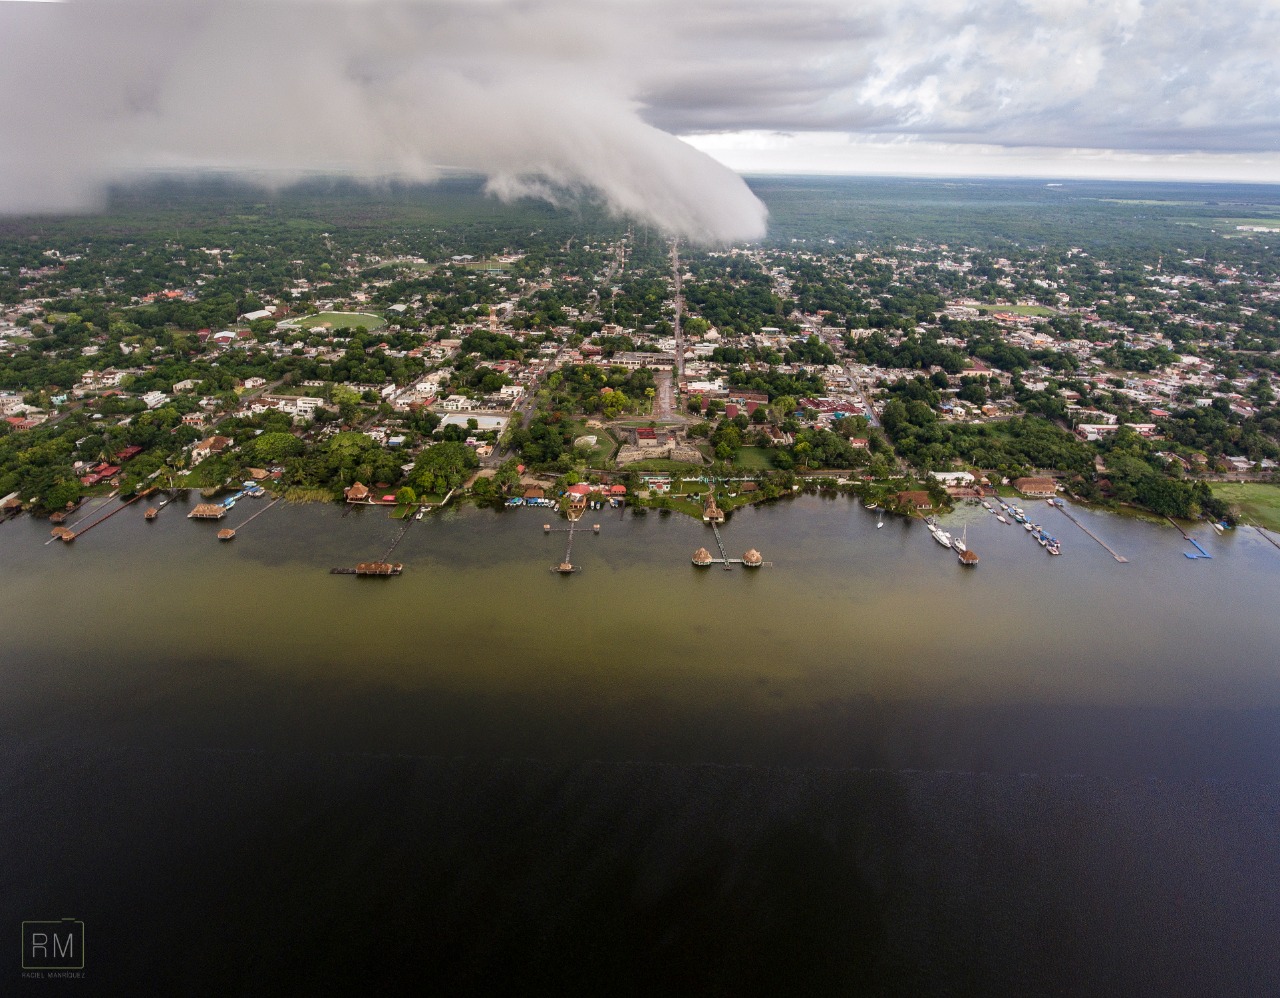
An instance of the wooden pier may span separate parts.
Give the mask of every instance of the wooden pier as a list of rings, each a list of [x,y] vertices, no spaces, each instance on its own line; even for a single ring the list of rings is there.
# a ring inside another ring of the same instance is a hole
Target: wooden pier
[[[573,565],[571,561],[571,552],[575,533],[581,518],[581,511],[577,517],[569,515],[569,526],[553,528],[548,524],[544,524],[544,533],[557,532],[567,532],[565,554],[560,564],[551,567],[550,571],[562,574],[572,574],[579,571],[578,567]],[[600,534],[600,524],[593,524],[593,533]]]
[[[109,512],[81,527],[82,520],[73,527],[53,527],[53,536],[68,543],[109,519],[134,503],[140,500],[155,490],[154,487],[139,492],[135,496]]]
[[[1106,550],[1118,563],[1127,563],[1128,559],[1119,554],[1081,522],[1070,512],[1062,505],[1055,503],[1055,507],[1084,532]]]
[[[692,563],[697,567],[709,567],[714,564],[722,565],[725,571],[731,571],[733,565],[741,565],[748,568],[772,567],[774,563],[761,560],[760,553],[753,548],[745,553],[742,558],[729,558],[715,520],[707,521],[712,528],[716,543],[720,553],[720,558],[713,557],[706,550],[701,548],[693,554]]]
[[[1198,553],[1194,554],[1184,552],[1185,557],[1192,560],[1205,559],[1211,559],[1212,555],[1205,551],[1196,539],[1187,533],[1185,529],[1172,518],[1165,514],[1165,519],[1191,544],[1195,547]]]
[[[1255,523],[1251,522],[1249,525],[1266,540],[1278,549],[1280,549],[1280,543],[1261,527]]]
[[[218,536],[218,540],[228,540],[233,539],[236,535],[237,531],[241,530],[256,518],[264,513],[275,505],[283,500],[283,495],[273,500],[261,509],[252,514],[238,525],[236,528],[230,528],[219,531]]]

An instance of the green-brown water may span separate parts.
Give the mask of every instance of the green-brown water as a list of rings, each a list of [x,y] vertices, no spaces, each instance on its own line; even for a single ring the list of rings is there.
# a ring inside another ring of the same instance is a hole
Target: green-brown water
[[[577,576],[554,576],[565,534],[543,534],[544,511],[451,510],[414,524],[395,553],[404,575],[375,581],[327,573],[380,555],[400,526],[376,510],[276,506],[224,545],[213,534],[261,507],[243,503],[220,525],[187,521],[179,503],[148,524],[130,509],[69,545],[46,544],[48,523],[23,518],[0,526],[4,579],[0,713],[6,742],[3,894],[13,918],[84,917],[98,941],[90,983],[111,991],[146,970],[195,993],[368,979],[413,958],[424,981],[466,992],[489,984],[649,993],[658,985],[737,993],[803,982],[805,992],[1091,993],[1102,987],[1228,993],[1273,979],[1280,889],[1276,783],[1280,768],[1280,624],[1274,612],[1280,553],[1252,532],[1193,531],[1214,559],[1189,561],[1176,531],[1136,520],[1077,513],[1130,561],[1122,566],[1057,511],[1027,506],[1065,545],[1059,559],[974,507],[953,515],[982,564],[965,570],[916,523],[876,520],[853,501],[810,497],[737,512],[723,531],[731,557],[756,546],[774,567],[694,570],[688,558],[711,531],[681,516],[592,514],[573,544]],[[247,937],[284,932],[271,954]],[[151,949],[130,938],[131,923],[154,933]]]

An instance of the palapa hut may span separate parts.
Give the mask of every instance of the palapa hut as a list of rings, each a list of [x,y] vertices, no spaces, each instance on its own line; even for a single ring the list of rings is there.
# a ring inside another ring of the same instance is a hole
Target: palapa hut
[[[188,518],[221,520],[226,514],[226,509],[222,506],[217,504],[201,503],[196,506],[192,511],[188,513]]]
[[[971,549],[967,549],[959,554],[959,560],[961,564],[970,567],[976,566],[979,561],[979,556]]]
[[[64,526],[56,526],[51,531],[51,535],[66,542],[73,540],[76,535],[71,529]]]
[[[343,490],[345,499],[348,503],[365,502],[369,501],[370,492],[368,488],[358,481],[351,486]]]
[[[229,528],[225,528],[218,531],[217,538],[221,541],[227,541],[234,538],[236,533],[234,529]]]
[[[153,506],[154,507],[148,507],[144,514],[144,519],[148,521],[154,521],[157,517],[159,512],[158,508]]]
[[[52,524],[61,524],[65,522],[66,518],[66,513],[62,511],[58,511],[51,514],[49,518]]]
[[[745,567],[759,567],[763,564],[761,552],[753,548],[745,552],[741,561]]]
[[[700,547],[692,556],[692,562],[695,566],[704,567],[711,565],[713,561],[713,557],[709,551],[704,547]]]
[[[718,506],[715,500],[714,493],[714,489],[709,489],[704,503],[703,518],[704,522],[724,523],[725,518],[725,514]]]
[[[562,574],[570,574],[576,571],[575,567],[567,561],[566,561],[559,564],[556,571]]]

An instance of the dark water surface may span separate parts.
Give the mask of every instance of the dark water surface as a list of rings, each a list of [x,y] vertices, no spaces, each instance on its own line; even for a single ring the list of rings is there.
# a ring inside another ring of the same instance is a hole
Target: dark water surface
[[[449,511],[414,524],[394,555],[407,569],[395,580],[363,580],[327,572],[378,556],[399,527],[378,511],[276,506],[223,545],[212,534],[260,507],[241,504],[222,525],[188,522],[178,504],[149,524],[132,508],[69,545],[46,544],[48,523],[24,518],[0,526],[5,595],[0,605],[0,905],[15,933],[20,920],[73,916],[86,921],[87,980],[62,984],[18,980],[18,953],[2,969],[19,988],[95,993],[215,994],[376,990],[387,980],[430,991],[652,994],[1268,994],[1280,987],[1280,553],[1254,533],[1193,531],[1214,559],[1187,561],[1189,546],[1172,528],[1081,511],[1076,514],[1131,561],[1121,565],[1055,510],[1027,507],[1065,543],[1059,559],[976,508],[953,515],[983,562],[965,571],[916,524],[885,524],[850,501],[807,498],[737,513],[723,531],[731,557],[757,546],[773,568],[695,571],[688,557],[711,533],[685,517],[588,515],[603,531],[574,541],[575,577],[553,576],[565,535],[543,535],[544,512]]]

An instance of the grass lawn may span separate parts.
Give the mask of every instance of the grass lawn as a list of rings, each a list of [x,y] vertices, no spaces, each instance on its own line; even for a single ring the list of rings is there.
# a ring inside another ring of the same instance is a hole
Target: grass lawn
[[[701,495],[705,493],[709,487],[707,483],[681,480],[673,486],[673,493],[684,495]]]
[[[1280,486],[1262,483],[1213,483],[1211,487],[1215,496],[1239,507],[1244,516],[1267,529],[1280,531]]]
[[[758,447],[742,447],[738,451],[733,463],[735,467],[751,471],[769,470],[773,468],[769,449]]]
[[[379,329],[386,325],[386,321],[379,316],[367,313],[345,312],[322,312],[315,315],[308,316],[298,321],[298,325],[306,329],[310,329],[325,323],[330,323],[333,328],[344,327],[354,328],[363,324],[370,332]]]
[[[1046,317],[1058,315],[1057,310],[1043,306],[999,305],[984,304],[980,306],[994,313],[997,312],[1013,314],[1024,316],[1033,316]]]
[[[704,466],[664,459],[656,458],[625,465],[625,470],[630,471],[657,473],[665,472],[670,473],[682,473],[694,475],[701,475],[705,473]]]
[[[1234,228],[1241,225],[1266,228],[1280,231],[1280,218],[1274,217],[1263,217],[1259,218],[1222,218],[1215,220],[1218,224]]]

